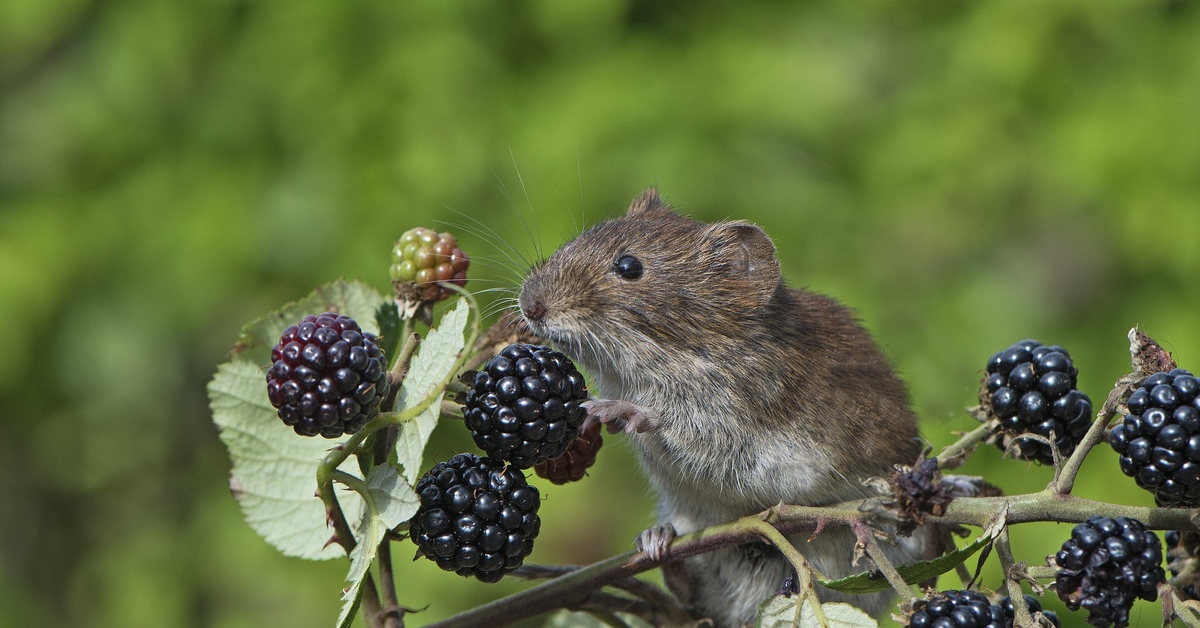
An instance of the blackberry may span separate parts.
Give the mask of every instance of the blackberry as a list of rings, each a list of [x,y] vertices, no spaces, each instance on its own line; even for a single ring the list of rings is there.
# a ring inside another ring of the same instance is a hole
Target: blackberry
[[[418,227],[403,233],[393,246],[390,272],[399,296],[416,301],[441,301],[455,293],[441,286],[435,282],[449,282],[461,287],[466,284],[469,258],[458,246],[455,236],[447,232],[440,234],[430,229]]]
[[[1012,618],[1006,618],[1000,607],[991,604],[986,596],[976,591],[964,590],[947,590],[936,594],[931,599],[918,601],[914,606],[915,611],[911,616],[907,626],[914,628],[1005,628],[1012,625]]]
[[[537,475],[560,485],[581,480],[586,474],[587,469],[592,466],[597,458],[597,454],[603,443],[600,423],[596,422],[579,434],[571,443],[563,454],[554,459],[546,460],[534,465],[534,470]]]
[[[1114,427],[1109,435],[1109,443],[1119,455],[1119,464],[1123,473],[1134,478],[1137,485],[1153,493],[1159,506],[1200,507],[1200,393],[1200,381],[1187,370],[1175,369],[1165,373],[1156,373],[1146,378],[1142,384],[1130,394],[1127,403],[1128,413],[1121,424]]]
[[[1001,422],[995,443],[1021,460],[1052,464],[1054,459],[1049,444],[1021,435],[1032,433],[1049,439],[1053,431],[1055,445],[1063,456],[1070,455],[1089,428],[1092,414],[1092,406],[1089,396],[1075,389],[1077,372],[1067,351],[1056,345],[1045,346],[1034,340],[1024,340],[992,356],[988,362],[980,401]]]
[[[537,488],[529,485],[519,470],[502,462],[469,454],[458,454],[447,461],[437,464],[416,483],[421,506],[410,521],[410,536],[418,548],[418,553],[436,562],[439,568],[492,583],[518,568],[531,552],[540,528],[539,508],[540,496]]]
[[[507,461],[521,468],[527,468],[543,461],[559,457],[576,438],[586,414],[581,404],[587,397],[587,390],[582,376],[566,356],[545,346],[522,344],[511,344],[494,357],[475,376],[473,387],[466,395],[464,417],[476,444],[492,458]]]
[[[1061,628],[1061,622],[1054,611],[1043,611],[1038,599],[1031,595],[1027,594],[1023,596],[1027,608],[1031,616],[1041,611],[1044,618],[1057,628]],[[1006,620],[1005,626],[1010,627],[1014,625],[1015,619],[1015,611],[1010,597],[1006,596],[998,604]]]
[[[1072,611],[1084,608],[1089,611],[1088,623],[1097,626],[1128,626],[1129,611],[1135,599],[1157,600],[1157,585],[1166,579],[1161,563],[1163,558],[1161,542],[1155,534],[1146,530],[1140,521],[1123,517],[1113,518],[1093,516],[1072,529],[1072,534],[1055,557],[1058,571],[1054,585],[1058,595]]]
[[[389,392],[386,370],[386,360],[375,336],[364,332],[353,319],[329,311],[316,316],[308,315],[300,323],[287,327],[272,350],[272,364],[266,376],[268,398],[282,420],[300,435],[332,438],[356,432],[369,420],[378,414],[380,404]]]

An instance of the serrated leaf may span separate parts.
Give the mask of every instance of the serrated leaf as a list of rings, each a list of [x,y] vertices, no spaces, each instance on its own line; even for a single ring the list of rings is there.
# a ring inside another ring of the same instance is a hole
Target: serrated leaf
[[[353,618],[361,597],[361,585],[387,531],[412,517],[419,508],[419,498],[413,490],[400,476],[395,467],[385,463],[372,468],[366,479],[368,497],[365,514],[361,522],[356,536],[357,544],[350,555],[351,565],[346,579],[349,584],[343,593],[343,606],[337,623],[339,627],[348,625]]]
[[[314,494],[316,490],[315,470],[328,451],[345,440],[301,437],[280,421],[267,398],[264,372],[260,366],[240,356],[221,365],[207,387],[214,421],[220,429],[220,438],[228,449],[232,462],[230,485],[249,526],[285,555],[324,561],[345,554],[339,545],[326,545],[332,533],[327,526],[324,504]],[[350,492],[341,497],[342,508],[350,522],[361,516],[362,501]],[[354,470],[353,462],[348,460],[341,468],[348,472]]]
[[[464,346],[464,330],[468,319],[469,307],[465,299],[459,298],[455,307],[443,315],[436,329],[431,330],[421,343],[418,352],[412,361],[397,399],[395,410],[401,412],[415,406],[431,394],[438,390],[451,375],[450,370]],[[404,478],[414,485],[421,472],[424,448],[437,422],[443,394],[439,394],[428,408],[412,420],[401,425],[396,445],[397,458],[404,471]]]
[[[931,560],[918,562],[896,568],[907,584],[915,584],[947,572],[963,562],[989,543],[993,541],[998,530],[990,528],[970,544]],[[859,594],[881,591],[891,588],[890,584],[881,576],[871,577],[873,572],[864,572],[832,581],[818,580],[820,584],[828,588],[843,592]]]
[[[771,598],[761,606],[756,628],[817,628],[821,626],[813,609],[811,598],[796,596],[776,596]],[[878,622],[860,609],[845,603],[822,603],[820,607],[825,617],[828,628],[878,628]]]
[[[318,287],[310,294],[248,324],[242,329],[233,350],[236,355],[247,351],[249,359],[266,364],[268,360],[266,353],[278,340],[284,329],[308,315],[317,315],[326,311],[334,311],[353,318],[364,331],[374,334],[380,333],[376,317],[377,312],[386,301],[385,297],[372,287],[360,281],[348,281],[340,279]]]

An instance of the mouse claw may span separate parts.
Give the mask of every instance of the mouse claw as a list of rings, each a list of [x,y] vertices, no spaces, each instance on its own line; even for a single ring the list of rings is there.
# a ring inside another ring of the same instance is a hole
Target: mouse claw
[[[591,425],[595,420],[607,424],[609,433],[615,433],[621,431],[628,433],[643,433],[657,428],[661,420],[660,415],[653,410],[622,400],[590,399],[581,404],[587,412],[586,426]]]
[[[663,560],[669,553],[669,547],[677,533],[671,524],[653,526],[642,532],[635,540],[635,547],[640,551],[646,554],[651,560],[658,561]]]

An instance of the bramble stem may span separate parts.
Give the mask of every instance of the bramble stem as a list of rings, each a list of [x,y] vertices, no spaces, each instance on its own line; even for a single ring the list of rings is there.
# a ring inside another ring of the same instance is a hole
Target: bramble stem
[[[945,447],[936,458],[939,470],[947,470],[959,467],[974,448],[987,439],[994,431],[995,425],[989,421],[962,435],[959,440]]]
[[[1023,591],[1019,580],[1014,577],[1012,572],[1016,567],[1016,562],[1013,555],[1010,544],[1007,525],[1003,525],[994,543],[1001,565],[1004,576],[1005,586],[1011,601],[1014,611],[1014,625],[1021,626],[1030,626],[1034,625],[1023,596]]]

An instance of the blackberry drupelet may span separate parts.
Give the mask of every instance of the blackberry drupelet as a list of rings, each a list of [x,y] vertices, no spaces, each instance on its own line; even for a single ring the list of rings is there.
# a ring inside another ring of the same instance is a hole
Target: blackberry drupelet
[[[455,236],[447,232],[440,234],[430,229],[418,227],[403,233],[393,246],[390,274],[398,289],[404,288],[404,296],[421,301],[439,301],[453,295],[453,291],[444,288],[436,283],[440,281],[462,286],[466,284],[469,259],[458,246]]]
[[[1157,584],[1164,582],[1165,574],[1161,564],[1163,556],[1161,543],[1155,534],[1146,530],[1140,521],[1123,517],[1113,518],[1093,516],[1072,529],[1072,534],[1054,558],[1059,569],[1054,586],[1059,596],[1071,610],[1085,609],[1089,611],[1088,623],[1097,626],[1128,626],[1129,612],[1135,599],[1157,600]]]
[[[473,387],[466,395],[464,418],[476,444],[491,458],[506,461],[520,468],[527,468],[543,461],[559,457],[576,438],[586,413],[581,405],[587,398],[587,390],[582,376],[566,356],[547,347],[527,344],[512,344],[505,348],[476,374]]]
[[[318,316],[308,315],[300,323],[287,327],[272,350],[272,364],[266,376],[268,398],[282,420],[300,435],[332,438],[356,432],[369,420],[378,414],[379,406],[390,390],[386,375],[386,360],[375,336],[364,332],[353,319],[329,311]]]
[[[603,443],[601,428],[601,423],[597,421],[581,432],[571,443],[563,454],[553,459],[543,461],[533,466],[537,475],[560,485],[581,480],[586,474],[587,469],[592,466]]]
[[[1053,431],[1055,445],[1063,456],[1071,454],[1090,426],[1092,415],[1092,405],[1089,397],[1076,389],[1077,370],[1066,350],[1056,345],[1045,346],[1034,340],[1024,340],[992,356],[988,362],[980,403],[1001,421],[996,445],[1011,452],[1019,459],[1047,464],[1053,464],[1052,450],[1048,444],[1020,435],[1032,433],[1049,439]]]
[[[1152,374],[1130,395],[1126,405],[1129,412],[1122,423],[1113,428],[1109,436],[1110,445],[1120,455],[1119,462],[1122,472],[1134,478],[1138,486],[1153,493],[1158,504],[1162,506],[1200,507],[1200,393],[1200,381],[1187,370],[1175,369],[1168,372]]]
[[[964,590],[947,590],[937,594],[931,599],[916,602],[913,613],[907,625],[912,628],[1005,628],[1012,625],[1011,619],[1006,619],[1000,607],[991,604],[986,596],[976,591]]]
[[[420,508],[410,521],[410,536],[418,548],[418,553],[436,562],[439,568],[492,583],[518,568],[531,552],[540,528],[539,508],[540,496],[537,488],[529,485],[519,470],[502,462],[469,454],[460,454],[436,465],[417,482],[416,491],[420,499]]]

